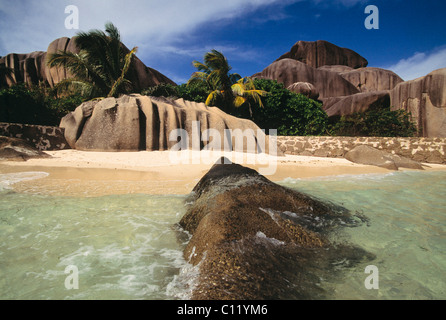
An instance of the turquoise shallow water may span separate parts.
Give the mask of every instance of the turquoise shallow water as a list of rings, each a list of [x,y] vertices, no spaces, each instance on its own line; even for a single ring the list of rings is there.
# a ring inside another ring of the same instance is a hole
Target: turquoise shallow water
[[[345,268],[346,276],[335,283],[326,283],[325,287],[335,290],[332,299],[446,299],[446,172],[398,172],[385,175],[379,174],[323,178],[303,180],[286,179],[283,184],[287,186],[342,205],[354,212],[359,212],[369,219],[368,223],[356,228],[346,228],[335,236],[341,240],[350,242],[376,255],[376,260],[351,268]],[[365,267],[370,264],[377,267],[379,290],[366,289],[364,282],[370,274],[365,272]]]
[[[160,196],[137,194],[79,198],[27,193],[18,193],[11,190],[14,182],[45,177],[45,173],[0,174],[0,299],[187,299],[193,279],[194,270],[183,260],[182,251],[190,237],[175,226],[185,211],[185,196],[175,195]],[[446,299],[446,172],[398,172],[389,174],[349,176],[309,179],[286,179],[281,184],[341,205],[368,218],[368,222],[356,228],[344,228],[332,236],[333,240],[350,242],[376,255],[376,260],[351,267],[346,262],[339,265],[344,271],[342,278],[320,282],[331,294],[328,299]],[[366,289],[364,282],[368,275],[363,271],[368,264],[374,264],[379,272],[379,289]],[[72,274],[63,272],[67,266],[76,266],[78,270],[78,289],[67,289],[65,282]]]

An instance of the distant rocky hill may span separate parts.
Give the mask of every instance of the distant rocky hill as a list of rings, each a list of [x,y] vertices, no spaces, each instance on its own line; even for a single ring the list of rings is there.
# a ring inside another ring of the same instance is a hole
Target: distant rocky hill
[[[311,42],[299,41],[286,53],[276,60],[280,60],[290,58],[304,63],[314,68],[316,68],[328,65],[344,65],[353,68],[358,68],[365,67],[369,64],[367,60],[357,53],[350,49],[339,47],[329,42],[321,40]]]
[[[425,137],[446,137],[446,68],[434,71],[423,77],[410,81],[405,81],[392,71],[379,68],[367,67],[368,61],[353,50],[339,47],[326,41],[319,40],[314,42],[299,41],[286,53],[262,71],[253,75],[254,78],[263,78],[276,80],[294,92],[301,93],[313,98],[318,96],[329,117],[342,116],[364,111],[377,106],[390,106],[394,109],[403,109],[412,113],[412,118],[419,129],[420,134]]]
[[[77,52],[79,51],[75,44],[75,37],[71,38],[64,37],[55,40],[49,44],[47,51],[38,51],[26,54],[20,54],[12,53],[0,58],[0,64],[12,69],[12,74],[0,79],[0,84],[11,86],[12,85],[23,82],[29,85],[37,85],[41,83],[47,84],[52,87],[69,76],[64,68],[51,68],[47,66],[47,56],[52,53],[67,50],[65,51]],[[136,91],[162,83],[166,83],[175,84],[172,80],[154,69],[147,67],[139,58],[135,57],[132,65],[127,75],[127,77],[133,84]]]

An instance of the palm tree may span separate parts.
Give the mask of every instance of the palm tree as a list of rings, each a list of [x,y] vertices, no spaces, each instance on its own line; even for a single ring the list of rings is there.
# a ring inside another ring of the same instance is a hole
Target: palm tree
[[[228,73],[232,69],[225,56],[220,52],[214,49],[210,52],[206,53],[204,57],[204,63],[193,61],[193,66],[199,70],[193,74],[186,85],[190,85],[196,82],[206,83],[209,91],[211,91],[206,100],[206,105],[216,105],[228,113],[232,113],[234,109],[244,105],[248,106],[252,118],[252,110],[251,105],[256,104],[263,108],[261,97],[267,94],[261,90],[257,91],[251,78],[242,78],[238,73]]]
[[[244,105],[247,105],[251,118],[253,117],[252,106],[253,104],[263,108],[263,105],[261,97],[266,96],[268,93],[262,90],[257,90],[255,87],[254,82],[250,77],[246,77],[241,79],[234,84],[233,84],[231,88],[234,95],[234,106],[238,108]]]
[[[48,61],[48,65],[52,67],[65,67],[74,77],[65,79],[57,84],[57,89],[74,89],[80,91],[82,95],[92,98],[97,97],[117,97],[119,94],[127,92],[131,89],[131,82],[125,76],[129,69],[133,56],[137,50],[136,46],[126,54],[127,49],[122,45],[119,30],[111,23],[105,23],[105,32],[98,30],[92,30],[88,32],[79,32],[75,38],[75,44],[79,49],[79,53],[60,51],[49,56]]]
[[[188,82],[189,85],[195,82],[206,82],[209,91],[211,91],[206,101],[206,105],[219,104],[224,111],[230,112],[233,105],[233,96],[231,86],[238,81],[241,77],[239,74],[235,73],[230,74],[229,71],[233,68],[229,65],[225,56],[220,52],[215,49],[210,52],[206,53],[204,57],[204,63],[193,61],[193,66],[199,70],[192,75]]]

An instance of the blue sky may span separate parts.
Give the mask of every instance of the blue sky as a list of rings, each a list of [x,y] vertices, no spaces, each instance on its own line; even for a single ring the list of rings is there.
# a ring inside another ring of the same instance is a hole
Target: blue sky
[[[123,41],[128,47],[139,46],[138,57],[148,66],[156,69],[178,83],[184,83],[195,70],[190,63],[194,60],[202,60],[204,54],[212,49],[217,49],[226,55],[234,71],[246,77],[261,71],[300,40],[310,41],[325,40],[356,51],[367,59],[370,67],[379,67],[393,70],[406,81],[426,74],[436,69],[446,67],[446,29],[444,21],[446,1],[420,0],[270,0],[124,0],[0,0],[0,57],[12,52],[23,53],[35,51],[45,51],[50,41],[63,36],[71,37],[79,31],[85,31],[95,28],[103,29],[105,22],[112,21],[121,31]],[[363,12],[368,5],[376,5],[379,10],[379,30],[367,30],[363,23],[368,15]],[[73,4],[79,8],[79,30],[70,30],[65,27],[66,14],[65,7]]]

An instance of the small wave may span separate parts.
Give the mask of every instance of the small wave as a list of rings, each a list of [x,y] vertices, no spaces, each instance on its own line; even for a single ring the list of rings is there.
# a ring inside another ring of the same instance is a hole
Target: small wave
[[[305,178],[296,178],[288,177],[278,182],[280,184],[296,184],[302,181],[344,181],[349,180],[353,181],[368,180],[379,180],[384,179],[397,174],[399,174],[402,172],[391,172],[387,173],[379,173],[357,174],[349,174],[339,175],[325,176]]]
[[[27,181],[44,178],[50,175],[46,172],[17,172],[19,173],[14,173],[0,174],[0,191],[7,189],[9,189],[12,185],[20,182]]]

